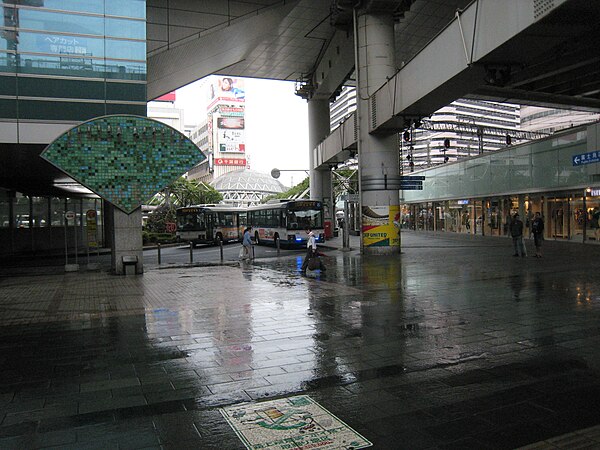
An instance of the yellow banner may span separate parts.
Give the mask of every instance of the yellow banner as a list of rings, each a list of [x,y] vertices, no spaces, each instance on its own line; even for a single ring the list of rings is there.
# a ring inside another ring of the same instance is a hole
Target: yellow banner
[[[399,236],[400,226],[399,222],[400,216],[400,208],[397,204],[390,206],[362,206],[362,229],[363,243],[365,247],[384,246],[399,246],[400,241]]]

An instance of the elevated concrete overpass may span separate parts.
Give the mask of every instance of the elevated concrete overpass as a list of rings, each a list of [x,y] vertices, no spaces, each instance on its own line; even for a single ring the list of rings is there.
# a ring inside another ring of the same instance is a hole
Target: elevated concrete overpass
[[[330,168],[358,153],[363,205],[377,208],[396,205],[399,183],[396,134],[460,97],[594,111],[600,111],[599,51],[600,3],[583,0],[364,0],[335,0],[328,2],[316,0],[274,1],[198,5],[191,0],[179,2],[174,6],[164,0],[148,5],[148,99],[153,98],[210,74],[267,78],[297,82],[297,93],[309,102],[309,145],[311,172],[311,196],[332,202]],[[358,111],[331,134],[329,127],[329,103],[348,84],[357,85]]]
[[[398,207],[398,173],[396,133],[457,98],[468,96],[484,99],[600,111],[599,63],[600,2],[584,0],[248,0],[240,1],[148,0],[146,9],[147,33],[147,100],[152,99],[211,74],[264,78],[297,82],[297,92],[309,102],[309,147],[311,163],[311,196],[331,201],[331,166],[359,153],[361,179],[368,180],[369,189],[363,189],[363,205],[379,208]],[[29,135],[32,145],[30,154],[23,151],[28,141],[13,152],[2,156],[3,174],[0,180],[5,188],[18,190],[23,185],[30,192],[58,194],[54,182],[60,175],[37,157],[45,141]],[[358,113],[332,134],[329,125],[329,104],[346,84],[356,84],[359,93]],[[73,124],[51,123],[53,131]]]
[[[578,0],[572,1],[552,2],[552,7],[543,8],[541,2],[505,1],[501,2],[481,1],[471,3],[465,10],[457,11],[451,22],[389,80],[370,97],[371,118],[368,132],[384,135],[399,132],[458,98],[467,97],[496,101],[593,111],[600,111],[600,90],[598,32],[600,21],[600,5]],[[352,116],[337,130],[313,150],[319,168],[324,170],[356,148],[356,141],[348,138],[356,135],[356,119]]]

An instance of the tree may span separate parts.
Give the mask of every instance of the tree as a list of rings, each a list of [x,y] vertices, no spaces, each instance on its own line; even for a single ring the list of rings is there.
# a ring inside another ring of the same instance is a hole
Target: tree
[[[224,197],[211,186],[201,182],[194,181],[181,177],[153,197],[149,203],[159,207],[149,214],[146,224],[147,231],[158,232],[165,232],[167,222],[175,222],[175,212],[176,208],[198,204],[218,204]]]
[[[345,167],[332,171],[332,182],[334,194],[334,200],[338,199],[341,195],[350,193],[352,194],[358,192],[358,172],[357,168]],[[307,177],[300,183],[294,186],[282,193],[268,196],[262,199],[261,203],[265,203],[272,199],[286,199],[297,198],[298,195],[302,198],[308,198],[309,178]]]
[[[275,194],[267,196],[261,200],[261,203],[265,203],[273,199],[288,199],[295,198],[300,195],[308,191],[309,185],[309,178],[307,177],[300,183],[292,187],[283,193]]]
[[[166,205],[175,207],[188,206],[198,204],[205,204],[218,203],[223,200],[223,196],[211,186],[201,182],[191,180],[181,177],[174,182],[169,186],[154,196],[150,203],[152,205]]]

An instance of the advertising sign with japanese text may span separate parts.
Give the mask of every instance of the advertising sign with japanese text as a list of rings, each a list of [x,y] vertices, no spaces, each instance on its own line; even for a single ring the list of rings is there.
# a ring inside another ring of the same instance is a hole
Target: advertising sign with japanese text
[[[400,208],[396,205],[390,206],[362,206],[362,226],[363,242],[365,247],[384,246],[399,246],[399,230]]]

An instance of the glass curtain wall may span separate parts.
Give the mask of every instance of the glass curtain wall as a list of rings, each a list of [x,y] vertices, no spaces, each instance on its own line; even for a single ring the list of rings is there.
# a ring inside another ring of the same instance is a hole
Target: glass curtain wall
[[[123,113],[146,115],[146,41],[145,0],[114,1],[110,0],[0,0],[0,8],[3,19],[0,36],[0,117],[21,120],[84,120],[108,114]]]

